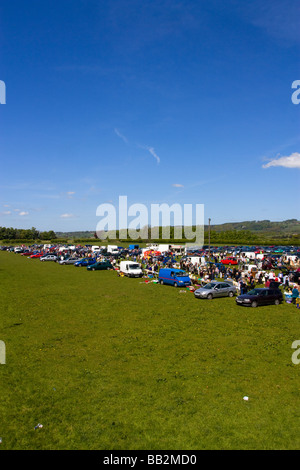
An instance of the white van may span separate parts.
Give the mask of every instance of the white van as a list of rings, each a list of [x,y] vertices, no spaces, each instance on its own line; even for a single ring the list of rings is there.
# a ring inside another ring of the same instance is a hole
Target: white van
[[[243,269],[246,274],[251,274],[251,272],[254,276],[258,271],[258,267],[256,265],[248,264],[246,265],[245,265]]]
[[[120,264],[120,272],[121,272],[127,276],[130,277],[141,277],[143,276],[143,272],[140,264],[136,262],[130,261],[121,261]]]
[[[110,253],[114,254],[118,254],[119,252],[118,246],[114,245],[108,245],[107,248],[107,252]]]
[[[286,255],[284,259],[285,261],[289,261],[293,263],[297,263],[299,260],[298,256],[294,255]]]
[[[167,244],[159,244],[158,247],[158,249],[156,249],[162,253],[170,251],[170,249],[171,245]]]
[[[182,255],[184,254],[184,250],[186,248],[182,245],[170,245],[170,251],[176,255]]]
[[[192,263],[193,265],[198,264],[203,264],[202,262],[202,258],[199,256],[188,256],[187,259],[187,261]]]
[[[244,252],[240,254],[246,258],[251,259],[256,259],[256,253],[254,252],[250,252],[251,251],[247,252]]]

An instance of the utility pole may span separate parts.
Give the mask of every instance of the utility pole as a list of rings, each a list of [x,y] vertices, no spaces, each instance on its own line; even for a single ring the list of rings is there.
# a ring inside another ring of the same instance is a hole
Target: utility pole
[[[209,218],[208,220],[209,224],[208,228],[209,236],[209,259],[210,257],[210,225],[211,219]]]

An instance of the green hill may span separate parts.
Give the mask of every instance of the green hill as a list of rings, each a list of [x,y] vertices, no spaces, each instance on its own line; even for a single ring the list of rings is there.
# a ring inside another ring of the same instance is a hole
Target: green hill
[[[211,230],[218,232],[237,230],[249,230],[258,234],[258,233],[266,235],[286,235],[291,236],[300,234],[300,222],[296,219],[288,219],[288,220],[277,222],[271,222],[270,220],[254,221],[250,221],[236,222],[226,223],[219,225],[211,225]],[[205,230],[207,230],[209,226],[205,226]]]
[[[291,237],[300,235],[300,221],[296,219],[288,219],[288,220],[276,222],[272,222],[269,220],[255,221],[230,222],[222,224],[211,224],[211,231],[219,233],[226,232],[239,231],[252,232],[256,235],[283,237]],[[56,236],[59,238],[69,238],[67,239],[78,238],[93,239],[95,231],[79,231],[77,232],[56,232]],[[205,232],[208,232],[208,225],[205,225]],[[172,233],[174,229],[172,226],[169,231]]]

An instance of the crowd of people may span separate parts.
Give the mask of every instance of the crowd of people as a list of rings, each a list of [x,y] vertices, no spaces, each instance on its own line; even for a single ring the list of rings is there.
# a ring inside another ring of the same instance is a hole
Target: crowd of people
[[[238,265],[234,266],[225,266],[219,262],[227,256],[225,254],[215,255],[204,255],[202,263],[193,263],[190,256],[175,257],[172,253],[166,253],[159,257],[152,255],[144,257],[140,254],[131,254],[127,253],[126,257],[141,263],[147,274],[154,275],[158,274],[160,268],[165,267],[181,269],[187,272],[193,283],[202,285],[209,282],[216,280],[224,281],[229,280],[238,288],[241,294],[246,293],[250,290],[256,287],[268,287],[272,285],[281,286],[288,294],[293,292],[293,299],[299,298],[299,286],[295,281],[292,274],[286,269],[286,264],[289,269],[291,263],[284,263],[282,258],[277,258],[273,264],[273,268],[268,271],[260,270],[245,272],[244,267],[250,260],[245,257],[241,257],[238,261]],[[251,261],[254,267],[262,267],[262,261],[259,260],[255,262]],[[275,268],[278,273],[275,273]]]
[[[158,253],[149,251],[145,255],[141,249],[135,249],[131,250],[127,248],[120,250],[119,254],[115,255],[102,251],[96,254],[92,251],[91,246],[78,246],[73,249],[67,248],[58,254],[60,258],[70,257],[74,257],[79,259],[83,257],[92,257],[99,261],[108,259],[114,268],[118,268],[120,260],[125,259],[131,260],[141,264],[146,276],[157,276],[161,267],[175,268],[184,270],[189,276],[192,282],[196,285],[201,285],[216,280],[223,281],[230,280],[239,290],[241,294],[246,293],[251,289],[258,287],[268,287],[275,284],[284,288],[286,294],[291,296],[293,304],[299,296],[299,284],[300,268],[298,268],[298,276],[295,277],[295,266],[293,267],[290,260],[285,256],[268,257],[264,260],[260,259],[250,259],[244,255],[236,256],[237,264],[232,266],[221,263],[229,254],[225,249],[217,253],[204,252],[197,258],[190,254],[179,256],[171,252]],[[49,249],[49,252],[55,251],[55,247]],[[250,270],[246,271],[245,266],[250,266]],[[195,262],[195,257],[199,261]],[[263,268],[267,265],[268,269]]]

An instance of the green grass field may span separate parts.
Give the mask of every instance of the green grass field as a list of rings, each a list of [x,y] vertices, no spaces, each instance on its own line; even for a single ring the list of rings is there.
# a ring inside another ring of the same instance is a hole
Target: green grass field
[[[5,252],[0,252],[1,315],[0,320],[0,339],[6,343],[6,364],[0,364],[1,419],[0,424],[1,449],[96,449],[117,450],[278,449],[300,449],[300,401],[300,366],[292,363],[292,343],[300,338],[300,311],[294,306],[285,304],[254,309],[237,307],[234,299],[196,300],[192,293],[171,287],[144,283],[139,279],[120,278],[112,271],[89,272],[84,268],[46,263]],[[43,428],[35,430],[37,423],[43,424]]]

